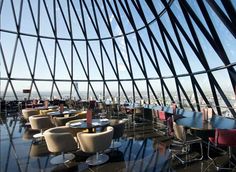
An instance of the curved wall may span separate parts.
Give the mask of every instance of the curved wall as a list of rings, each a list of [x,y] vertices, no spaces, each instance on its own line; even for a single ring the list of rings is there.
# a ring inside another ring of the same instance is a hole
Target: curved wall
[[[86,0],[54,1],[38,0],[8,1],[2,1],[0,30],[1,42],[0,60],[1,66],[1,99],[23,99],[24,97],[45,99],[60,98],[88,99],[92,97],[98,99],[110,99],[114,97],[119,97],[121,101],[138,101],[143,98],[146,102],[169,105],[173,100],[181,107],[199,111],[201,107],[212,107],[216,113],[220,115],[228,111],[231,117],[235,116],[235,85],[236,81],[235,66],[236,62],[235,53],[236,42],[235,9],[236,5],[234,1],[168,1],[110,1]],[[22,89],[32,89],[31,94],[23,94]]]

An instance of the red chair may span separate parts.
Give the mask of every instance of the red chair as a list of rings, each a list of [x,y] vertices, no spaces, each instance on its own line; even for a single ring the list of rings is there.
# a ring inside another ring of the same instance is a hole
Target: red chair
[[[168,117],[167,122],[167,135],[169,136],[173,136],[174,135],[173,122],[174,122],[173,115],[172,117]]]
[[[161,111],[157,112],[159,113],[159,119],[162,121],[166,121],[167,119],[167,117],[165,111]]]
[[[168,126],[167,120],[167,116],[165,112],[166,111],[157,110],[153,109],[153,128],[155,131],[159,131],[167,135],[168,135],[169,131],[167,130],[169,130],[167,124]]]
[[[217,170],[232,170],[235,165],[232,161],[231,162],[233,155],[232,157],[232,152],[231,148],[234,147],[236,147],[236,129],[215,129],[215,136],[213,137],[209,137],[208,148],[208,158],[212,160]],[[228,161],[227,161],[229,166],[227,167],[221,165],[220,167],[216,162],[210,155],[210,146],[214,146],[216,148],[228,148]]]

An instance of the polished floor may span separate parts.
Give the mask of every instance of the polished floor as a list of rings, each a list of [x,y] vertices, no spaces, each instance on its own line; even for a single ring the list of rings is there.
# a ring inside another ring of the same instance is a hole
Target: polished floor
[[[140,172],[177,171],[197,172],[212,171],[216,171],[211,162],[206,158],[202,161],[189,164],[183,165],[176,160],[172,158],[171,152],[168,148],[171,142],[171,138],[164,136],[160,133],[154,131],[151,124],[127,128],[123,138],[121,139],[122,145],[118,150],[106,150],[106,152],[110,157],[109,161],[105,164],[93,167],[88,166],[85,162],[86,158],[90,155],[84,153],[79,150],[75,152],[76,158],[71,162],[57,166],[50,164],[50,160],[53,155],[48,152],[47,147],[44,141],[40,143],[32,143],[32,135],[36,132],[28,128],[22,126],[18,116],[13,114],[5,119],[1,117],[0,132],[0,172],[12,172],[51,171],[75,171],[104,172],[121,172],[125,171],[130,172]]]

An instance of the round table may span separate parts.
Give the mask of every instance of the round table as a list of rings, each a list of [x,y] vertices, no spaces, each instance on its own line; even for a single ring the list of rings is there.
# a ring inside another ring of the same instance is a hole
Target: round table
[[[77,111],[75,110],[68,110],[61,112],[59,111],[55,111],[47,113],[49,115],[53,117],[56,116],[60,116],[69,115],[69,116],[77,113]]]
[[[197,130],[214,130],[215,128],[224,129],[232,129],[236,128],[236,120],[220,116],[216,115],[213,115],[211,119],[208,121],[204,121],[202,118],[202,114],[200,113],[196,114],[194,114],[190,117],[184,117],[177,120],[176,119],[176,123],[179,125],[182,125],[189,128]]]
[[[87,123],[87,120],[85,119],[78,119],[80,120],[76,120],[70,121],[69,127],[73,128],[82,129],[88,129],[89,132],[93,132],[94,127],[95,128],[100,128],[98,127],[102,128],[108,126],[110,123],[109,119],[92,119],[92,123]]]
[[[181,125],[187,128],[191,129],[192,132],[196,135],[202,138],[203,140],[208,141],[209,136],[210,137],[213,137],[215,133],[215,130],[216,128],[221,129],[236,129],[236,120],[224,117],[217,115],[213,115],[211,119],[207,121],[204,121],[201,113],[195,113],[191,116],[184,117],[176,120],[176,124],[179,125]]]

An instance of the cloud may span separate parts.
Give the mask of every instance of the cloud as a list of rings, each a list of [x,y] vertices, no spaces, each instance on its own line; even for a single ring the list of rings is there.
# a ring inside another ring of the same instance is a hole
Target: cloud
[[[119,38],[117,42],[119,46],[121,53],[124,59],[126,64],[128,64],[128,58],[126,49],[125,42],[124,38]],[[122,59],[120,59],[122,58],[118,59],[118,65],[119,71],[125,71],[127,70],[124,64]]]
[[[114,18],[114,17],[113,13],[109,18],[110,22],[112,22]]]
[[[126,68],[124,64],[120,62],[118,64],[118,68],[119,72],[123,72],[126,71]]]

